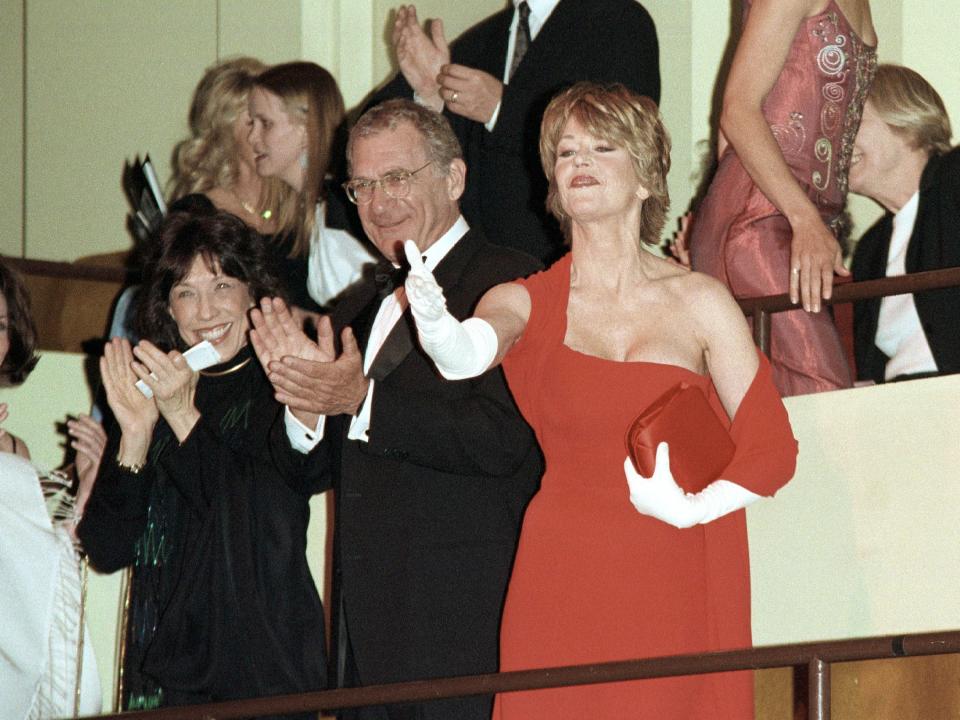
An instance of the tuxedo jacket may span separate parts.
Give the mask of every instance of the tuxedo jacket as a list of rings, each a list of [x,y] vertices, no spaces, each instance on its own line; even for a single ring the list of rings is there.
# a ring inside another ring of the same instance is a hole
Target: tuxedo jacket
[[[907,248],[905,267],[907,273],[912,273],[960,266],[960,148],[955,148],[947,153],[930,159],[921,176],[917,216]],[[960,318],[960,288],[948,288],[915,294],[914,299],[919,319],[939,372],[946,374],[960,372],[960,333],[957,329]],[[854,344],[858,379],[883,382],[886,364],[889,359],[875,344],[881,300],[859,300],[854,306]],[[887,213],[865,233],[857,245],[852,266],[854,280],[878,279],[885,276],[893,227],[893,214]]]
[[[659,55],[655,25],[646,10],[635,0],[561,0],[532,43],[503,93],[498,118],[492,133],[482,124],[445,110],[463,148],[468,169],[465,194],[461,201],[464,214],[471,224],[482,229],[493,242],[524,251],[547,264],[563,253],[562,235],[556,221],[544,209],[548,185],[539,160],[540,124],[545,106],[556,93],[578,81],[619,82],[659,103],[660,92]],[[452,62],[482,70],[502,81],[513,13],[512,4],[468,30],[450,45]],[[391,97],[412,97],[412,90],[400,73],[373,97],[373,104]]]
[[[469,381],[445,381],[419,346],[409,307],[387,338],[368,374],[375,381],[368,443],[345,438],[350,418],[341,416],[337,497],[336,578],[341,633],[345,624],[362,684],[497,671],[499,617],[524,509],[539,482],[543,464],[534,434],[518,412],[499,367]],[[460,320],[470,316],[481,295],[492,286],[530,274],[540,267],[533,258],[486,242],[479,231],[471,230],[452,248],[435,270],[435,278],[444,290],[450,312]],[[335,328],[350,324],[364,350],[380,303],[370,283],[340,301],[333,315]]]

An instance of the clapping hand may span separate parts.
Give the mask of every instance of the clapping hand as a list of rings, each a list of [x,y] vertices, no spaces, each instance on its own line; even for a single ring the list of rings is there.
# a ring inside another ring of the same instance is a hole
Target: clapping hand
[[[440,94],[450,111],[477,122],[485,124],[489,122],[501,101],[503,93],[503,83],[492,75],[479,69],[457,64],[445,64],[436,78],[440,88]]]
[[[401,5],[396,12],[391,39],[401,73],[419,97],[421,101],[436,111],[442,110],[443,100],[440,94],[440,86],[437,79],[443,66],[450,62],[450,51],[444,35],[442,19],[435,19],[430,22],[430,33],[429,37],[420,25],[414,5]]]
[[[76,452],[75,467],[78,483],[75,506],[75,516],[78,520],[82,515],[94,485],[107,442],[107,436],[101,424],[88,415],[82,414],[67,421],[67,430],[71,439],[70,445]]]
[[[255,309],[250,313],[254,328],[251,332],[251,342],[273,385],[277,401],[288,406],[297,418],[307,427],[315,427],[319,415],[353,414],[358,410],[366,395],[368,383],[362,372],[363,358],[350,327],[345,328],[341,336],[342,352],[338,358],[335,353],[333,327],[328,317],[322,317],[317,325],[318,343],[310,341],[290,316],[282,300],[275,298],[262,300],[260,309]]]
[[[184,356],[176,349],[166,353],[149,341],[143,340],[132,351],[138,362],[131,363],[134,373],[150,387],[153,392],[157,409],[167,422],[180,442],[184,441],[200,418],[200,414],[195,405],[194,401],[199,374],[190,368]]]

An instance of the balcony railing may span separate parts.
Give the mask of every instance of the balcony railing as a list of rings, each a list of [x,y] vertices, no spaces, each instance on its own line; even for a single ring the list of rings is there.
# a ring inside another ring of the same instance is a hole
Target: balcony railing
[[[960,267],[902,275],[872,280],[843,283],[834,285],[832,296],[829,300],[823,300],[822,305],[835,305],[860,300],[955,287],[960,287]],[[743,299],[738,301],[745,314],[754,317],[754,341],[768,356],[770,351],[770,318],[773,313],[799,309],[799,305],[791,302],[788,294],[782,294]]]
[[[830,665],[839,662],[960,653],[960,630],[920,634],[888,636],[773,646],[713,653],[673,656],[429,680],[282,696],[178,707],[98,717],[137,720],[224,720],[257,716],[319,711],[328,712],[349,707],[430,701],[446,698],[666,677],[793,666],[806,669],[808,677],[808,716],[810,720],[830,720]]]

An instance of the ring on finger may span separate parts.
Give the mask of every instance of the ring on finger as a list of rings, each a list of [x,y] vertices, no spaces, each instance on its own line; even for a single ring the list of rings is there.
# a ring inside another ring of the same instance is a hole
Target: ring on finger
[[[792,273],[796,275],[800,273],[800,269],[799,267],[795,267],[792,269]]]
[[[450,97],[450,102],[455,104],[458,100],[459,94],[457,91],[453,91],[453,92]]]

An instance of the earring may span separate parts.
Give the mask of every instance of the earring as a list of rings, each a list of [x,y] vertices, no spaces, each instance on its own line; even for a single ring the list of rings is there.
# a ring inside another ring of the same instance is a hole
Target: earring
[[[299,163],[302,169],[306,170],[308,166],[308,155],[306,150],[303,150],[299,157]]]

